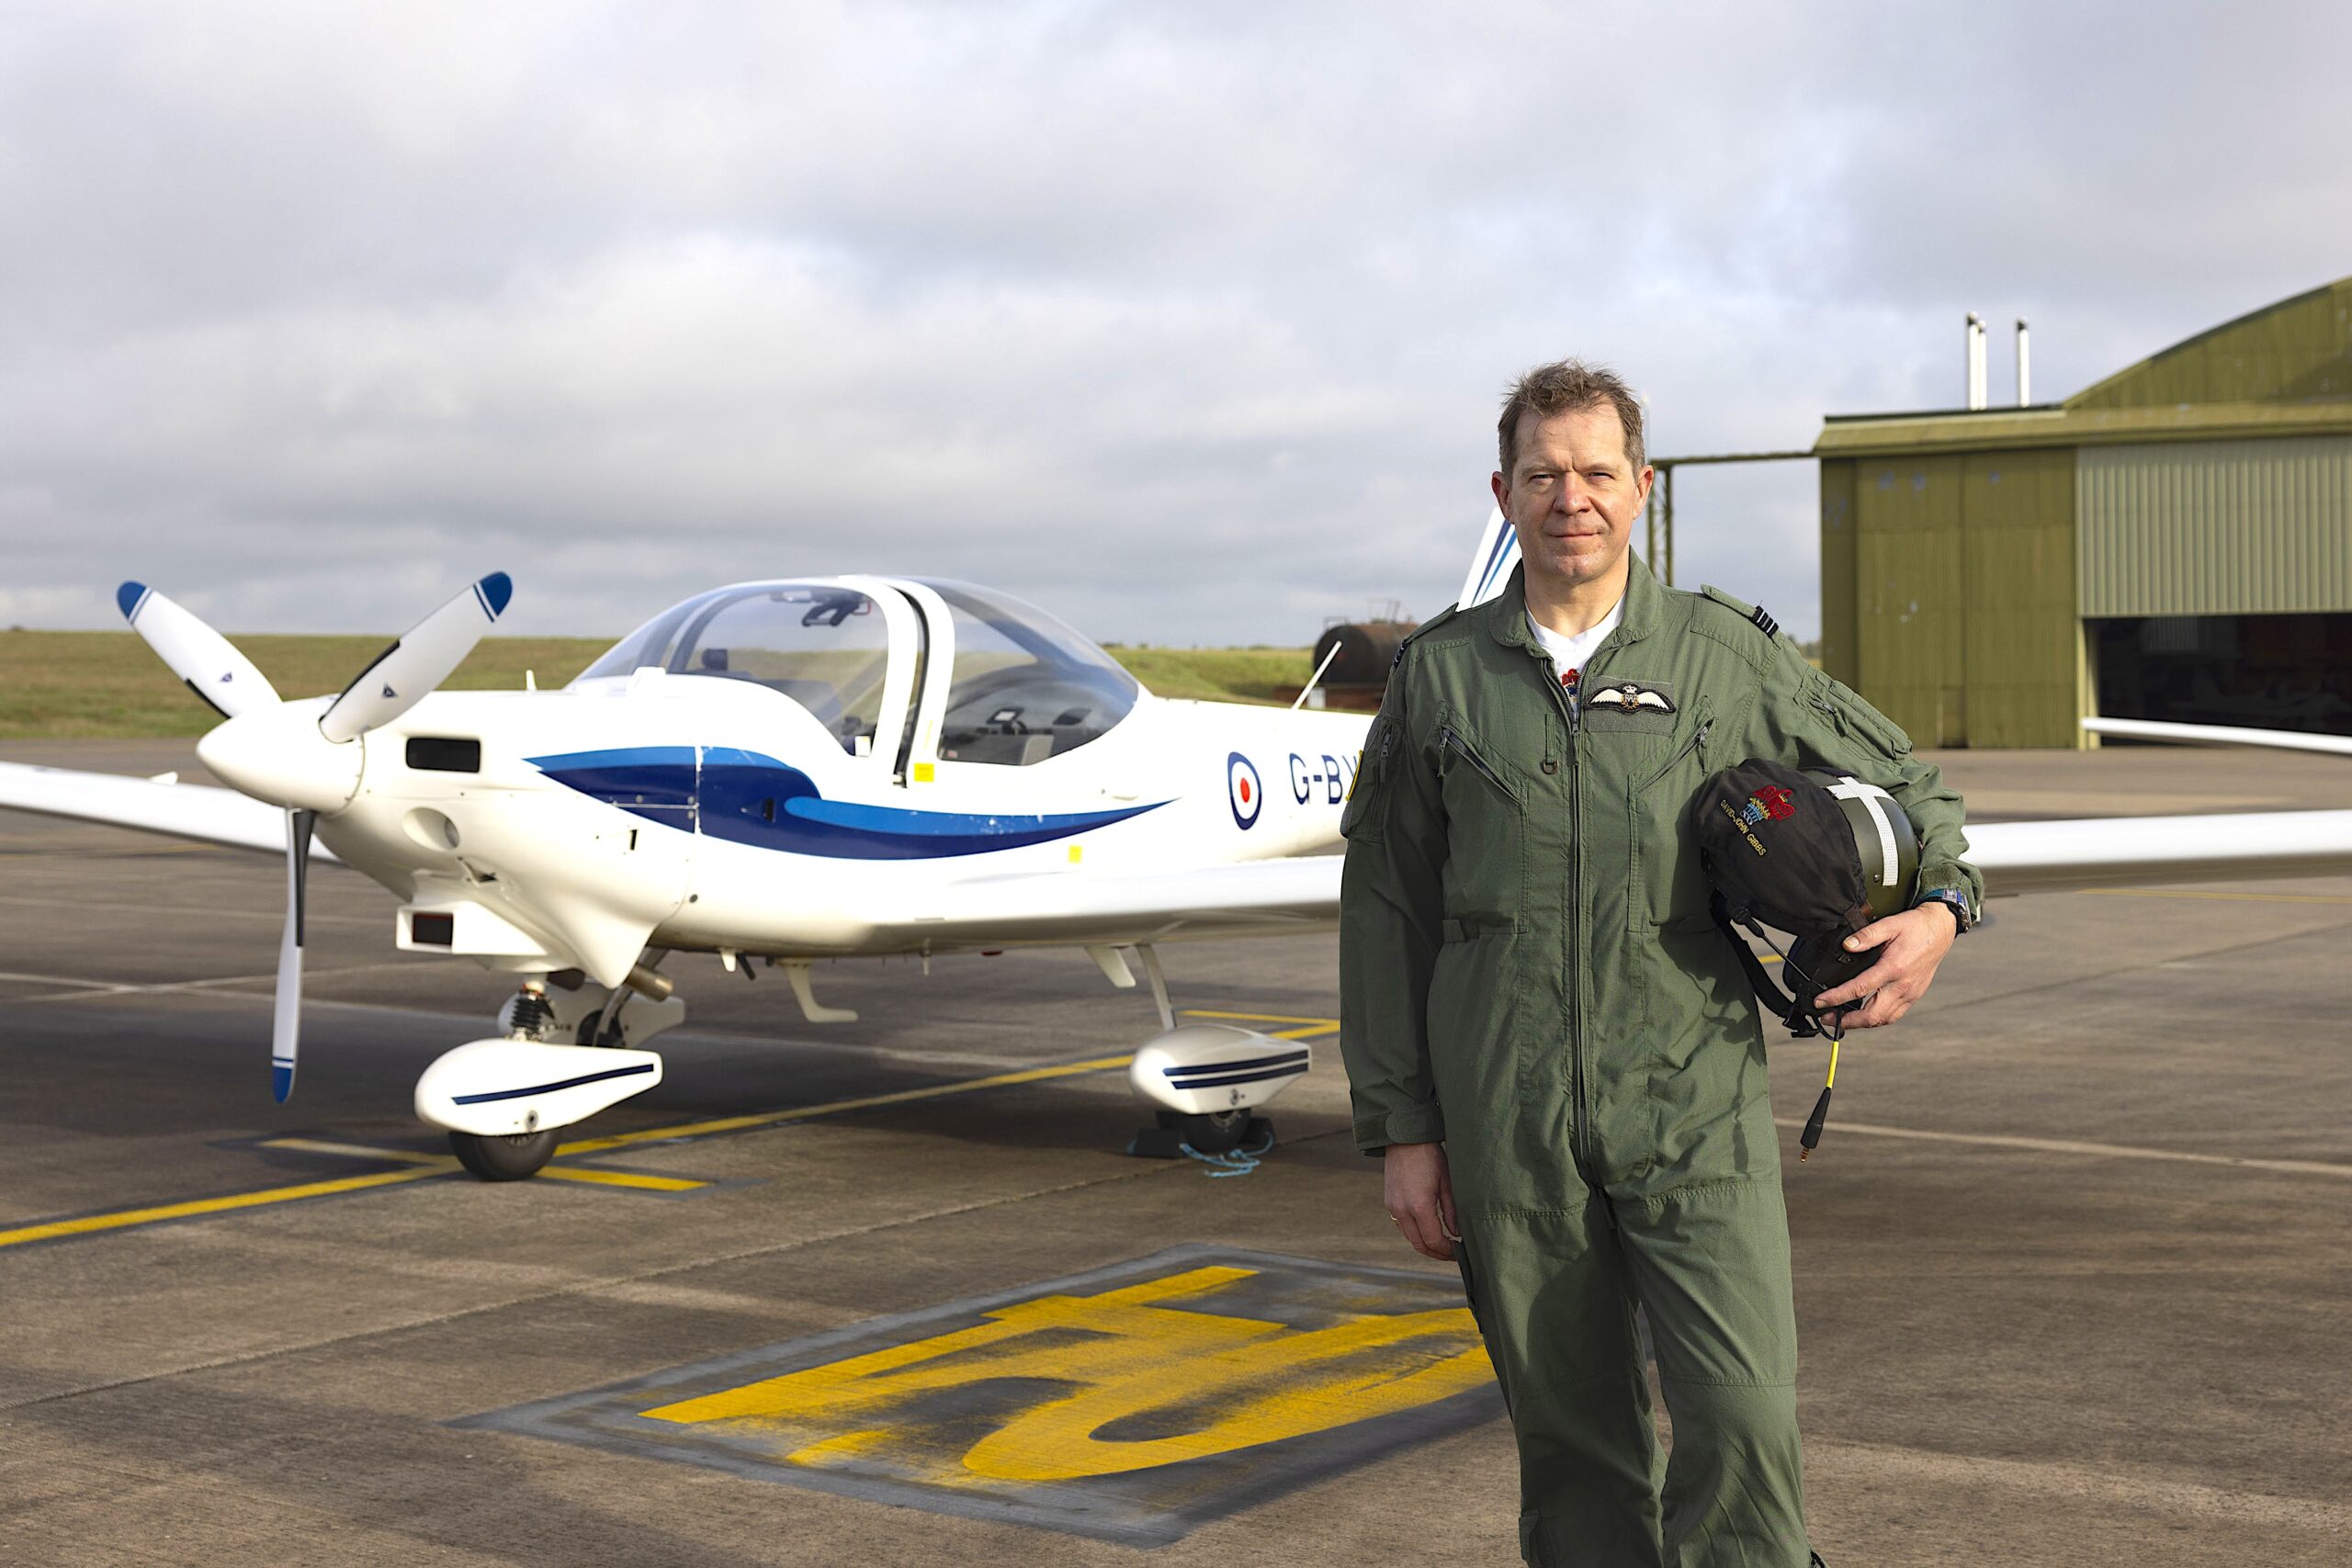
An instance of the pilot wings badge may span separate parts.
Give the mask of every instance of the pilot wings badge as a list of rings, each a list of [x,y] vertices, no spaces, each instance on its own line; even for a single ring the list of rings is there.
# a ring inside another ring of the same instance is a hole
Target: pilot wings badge
[[[1669,715],[1677,711],[1674,702],[1665,694],[1629,681],[1620,685],[1595,690],[1587,699],[1589,706],[1631,714],[1647,710]]]

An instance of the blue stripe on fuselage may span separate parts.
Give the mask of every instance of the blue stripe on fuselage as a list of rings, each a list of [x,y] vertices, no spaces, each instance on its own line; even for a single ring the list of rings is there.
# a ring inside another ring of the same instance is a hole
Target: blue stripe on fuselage
[[[617,749],[527,759],[550,778],[631,813],[676,827],[681,807],[695,807],[701,834],[750,846],[828,858],[856,859],[930,859],[980,853],[1049,842],[1127,819],[1166,803],[1069,814],[977,814],[922,810],[823,799],[807,774],[772,757],[737,748],[707,748],[698,761],[691,746]]]
[[[693,807],[695,798],[696,750],[694,747],[672,746],[616,749],[526,759],[549,777],[605,803],[634,810],[641,807],[675,809]]]

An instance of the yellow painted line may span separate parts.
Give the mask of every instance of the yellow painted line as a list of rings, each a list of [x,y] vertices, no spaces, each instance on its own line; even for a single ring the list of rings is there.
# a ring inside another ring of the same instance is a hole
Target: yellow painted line
[[[702,1180],[655,1176],[633,1172],[590,1169],[550,1164],[536,1174],[541,1178],[655,1191],[674,1192],[700,1190],[711,1184]]]
[[[558,1156],[746,1130],[876,1107],[910,1102],[994,1088],[1043,1081],[1125,1067],[1133,1056],[1125,1055],[1076,1063],[991,1075],[984,1077],[791,1109],[654,1128],[560,1145]]]
[[[226,1196],[44,1223],[0,1232],[0,1247],[308,1199],[434,1178],[444,1173],[432,1166],[416,1168],[309,1183]]]
[[[451,1156],[300,1138],[266,1139],[260,1146],[343,1156],[396,1161],[448,1171],[459,1170],[460,1163]],[[537,1174],[549,1179],[663,1192],[695,1190],[711,1185],[708,1181],[622,1171],[595,1170],[548,1165]]]
[[[0,1232],[0,1247],[112,1230],[435,1178],[460,1168],[454,1157],[311,1139],[266,1139],[259,1146],[404,1163],[409,1168],[46,1223]],[[865,1109],[1121,1068],[1133,1058],[1117,1055],[771,1112],[638,1131],[559,1145],[560,1156],[771,1125]],[[537,1173],[540,1178],[664,1192],[685,1191],[711,1185],[702,1181],[620,1171],[592,1170],[551,1165]]]
[[[1180,1010],[1182,1016],[1242,1021],[1276,1022],[1304,1025],[1317,1025],[1335,1030],[1340,1027],[1340,1021],[1333,1019],[1188,1009]]]
[[[2218,900],[2339,905],[2352,904],[2352,897],[2320,895],[2267,894],[2209,890],[2120,888],[2088,888],[2080,891],[2099,896],[2184,898]]]
[[[50,1223],[0,1232],[0,1247],[150,1224],[197,1214],[254,1207],[433,1178],[459,1168],[454,1157],[302,1138],[266,1139],[260,1147],[401,1162],[411,1168]],[[752,1129],[883,1106],[1123,1068],[1133,1057],[1123,1055],[786,1110],[648,1129],[560,1145],[557,1157]],[[537,1173],[540,1178],[664,1192],[691,1190],[708,1186],[708,1182],[631,1172],[581,1169],[551,1164]],[[1323,1032],[1338,1028],[1336,1020],[1299,1020]]]

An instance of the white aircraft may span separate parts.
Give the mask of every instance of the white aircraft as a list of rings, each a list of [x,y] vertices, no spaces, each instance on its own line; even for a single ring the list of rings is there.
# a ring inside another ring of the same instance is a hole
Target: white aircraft
[[[160,592],[126,582],[118,600],[133,628],[225,720],[199,741],[198,756],[232,790],[0,762],[0,806],[287,854],[289,886],[271,1048],[273,1090],[284,1101],[297,1071],[306,872],[313,840],[395,895],[401,950],[466,956],[520,978],[492,1036],[456,1046],[419,1078],[414,1107],[485,1179],[527,1178],[553,1154],[558,1130],[659,1083],[662,1060],[643,1044],[685,1015],[658,964],[677,950],[781,965],[811,1022],[854,1017],[816,1000],[809,966],[820,959],[1056,945],[1084,947],[1114,986],[1134,987],[1139,957],[1164,1031],[1135,1055],[1130,1083],[1159,1113],[1137,1152],[1229,1149],[1250,1132],[1252,1112],[1310,1067],[1307,1046],[1217,1024],[1175,1027],[1155,942],[1295,932],[1336,923],[1341,861],[1330,850],[1368,721],[1365,716],[1154,697],[1104,652],[1046,614],[991,590],[938,580],[853,576],[740,582],[695,596],[648,621],[560,692],[435,692],[507,606],[512,583],[496,573],[468,587],[380,655],[339,696],[286,702],[228,641]],[[1972,854],[1994,892],[2352,872],[2352,811],[1990,825],[1971,829]],[[1507,581],[1517,544],[1498,513],[1488,520],[1463,598],[1483,601]]]
[[[561,692],[435,692],[509,604],[510,580],[496,573],[469,586],[386,650],[338,697],[286,702],[231,644],[163,593],[126,582],[119,607],[168,666],[224,716],[198,754],[232,790],[0,763],[0,805],[288,854],[289,892],[270,1062],[276,1097],[288,1098],[297,1068],[306,872],[312,840],[394,894],[401,950],[463,955],[522,979],[499,1018],[502,1036],[453,1049],[419,1079],[416,1108],[486,1178],[528,1176],[553,1152],[556,1130],[660,1082],[661,1057],[638,1046],[684,1018],[657,964],[668,951],[717,952],[729,969],[760,957],[782,965],[812,1022],[854,1017],[817,1002],[808,970],[816,959],[1056,944],[1085,946],[1114,986],[1134,987],[1138,955],[1166,1031],[1136,1056],[1131,1078],[1163,1111],[1158,1152],[1232,1147],[1252,1111],[1310,1067],[1309,1047],[1222,1025],[1176,1027],[1153,944],[1171,939],[1298,931],[1332,917],[1339,861],[1301,854],[1336,842],[1365,716],[1154,697],[1108,655],[1053,617],[1004,595],[959,582],[856,576],[735,583],[684,601],[639,628]]]

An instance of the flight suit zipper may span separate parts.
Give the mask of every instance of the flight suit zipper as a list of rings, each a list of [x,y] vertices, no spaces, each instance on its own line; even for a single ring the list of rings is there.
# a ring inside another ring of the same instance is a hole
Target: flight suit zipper
[[[1581,808],[1580,690],[1573,696],[1555,681],[1554,684],[1567,718],[1566,759],[1569,779],[1571,831],[1570,931],[1577,960],[1570,978],[1570,1023],[1572,1052],[1572,1091],[1577,1105],[1571,1148],[1578,1146],[1589,1171],[1593,1156],[1591,1124],[1594,1113],[1590,1091],[1590,1076],[1586,1060],[1588,1043],[1582,1024],[1582,1002],[1589,957],[1583,913],[1583,856],[1585,830]]]
[[[1590,1108],[1588,1101],[1581,1000],[1586,958],[1582,939],[1583,922],[1581,913],[1583,834],[1578,749],[1580,703],[1568,696],[1547,650],[1537,654],[1545,672],[1544,681],[1560,710],[1566,729],[1565,765],[1568,773],[1571,860],[1566,925],[1574,961],[1567,976],[1569,1040],[1571,1058],[1571,1154],[1590,1178]],[[1580,687],[1586,671],[1577,672]]]

